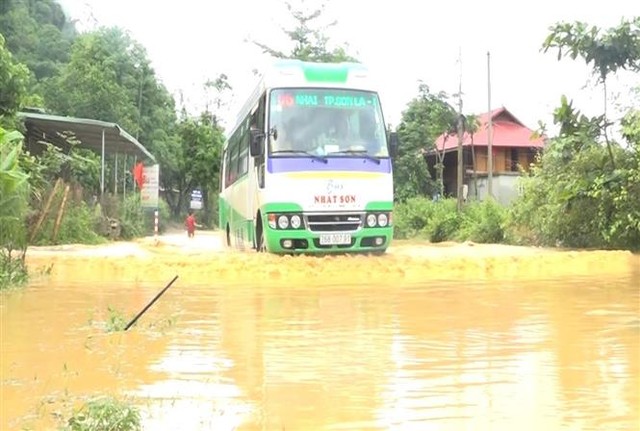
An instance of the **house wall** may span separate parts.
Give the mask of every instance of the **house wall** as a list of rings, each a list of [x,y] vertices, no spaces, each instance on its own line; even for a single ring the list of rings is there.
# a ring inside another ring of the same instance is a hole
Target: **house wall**
[[[529,164],[533,162],[535,153],[529,149],[517,148],[516,160],[512,160],[512,148],[497,148],[494,150],[493,193],[496,200],[504,204],[510,203],[518,194],[518,188],[517,181],[520,176],[518,164],[528,170]],[[473,167],[471,151],[471,147],[466,147],[463,158],[465,170],[464,175],[464,182],[468,187],[468,198],[483,200],[487,198],[488,180],[487,151],[487,147],[475,147],[475,153],[477,178],[477,197],[473,180]],[[444,155],[444,172],[445,196],[457,197],[457,152],[453,151]]]
[[[495,200],[506,206],[513,201],[520,193],[518,182],[520,175],[514,172],[507,172],[499,174],[494,174],[492,181],[492,190]],[[481,201],[486,200],[488,196],[488,178],[486,174],[483,175],[479,175],[477,181],[477,189],[478,195],[475,197],[475,188],[471,177],[467,178],[465,182],[469,184],[469,199],[475,198]]]
[[[520,148],[516,149],[516,158],[513,160],[512,148],[494,148],[493,169],[493,173],[510,172],[519,172],[518,164],[526,169],[524,170],[529,170],[529,166],[534,160],[534,152],[528,149]],[[487,147],[475,147],[476,170],[479,172],[488,172],[488,166]],[[471,150],[468,146],[464,151],[468,153],[468,157],[465,157],[465,169],[469,170],[473,170]]]

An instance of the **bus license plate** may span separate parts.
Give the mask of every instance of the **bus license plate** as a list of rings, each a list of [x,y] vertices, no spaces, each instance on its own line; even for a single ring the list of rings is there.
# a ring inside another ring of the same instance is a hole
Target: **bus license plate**
[[[319,239],[320,245],[340,245],[351,244],[351,234],[339,233],[333,234],[322,234]]]

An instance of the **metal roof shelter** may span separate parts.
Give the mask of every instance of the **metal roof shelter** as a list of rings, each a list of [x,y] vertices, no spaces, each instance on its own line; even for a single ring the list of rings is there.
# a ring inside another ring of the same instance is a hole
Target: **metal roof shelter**
[[[140,159],[146,159],[156,164],[155,157],[136,139],[115,123],[92,119],[61,116],[30,112],[20,112],[17,116],[23,120],[27,131],[26,141],[31,146],[40,140],[44,140],[62,148],[69,148],[69,140],[77,140],[80,147],[90,149],[101,154],[101,192],[104,192],[104,175],[105,155],[112,154],[121,154],[135,156]]]

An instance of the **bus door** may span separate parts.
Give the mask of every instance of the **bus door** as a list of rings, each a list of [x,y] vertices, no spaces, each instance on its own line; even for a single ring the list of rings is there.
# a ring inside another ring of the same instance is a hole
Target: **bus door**
[[[266,147],[262,155],[256,158],[251,157],[249,162],[250,166],[248,180],[247,207],[254,230],[250,236],[253,240],[254,246],[256,242],[255,233],[255,227],[259,221],[255,219],[259,205],[259,195],[260,191],[264,186],[264,181],[266,154]],[[266,94],[263,94],[254,110],[251,114],[250,128],[254,128],[258,130],[266,132],[265,127],[265,108]]]

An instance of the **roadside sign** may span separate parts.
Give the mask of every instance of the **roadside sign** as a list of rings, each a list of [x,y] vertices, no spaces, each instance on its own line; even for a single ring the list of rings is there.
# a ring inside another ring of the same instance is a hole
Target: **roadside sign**
[[[141,189],[141,203],[143,208],[158,208],[159,194],[159,164],[149,166],[144,168],[143,181],[143,185]]]
[[[202,195],[201,191],[196,189],[191,192],[190,210],[191,209],[202,209]]]

